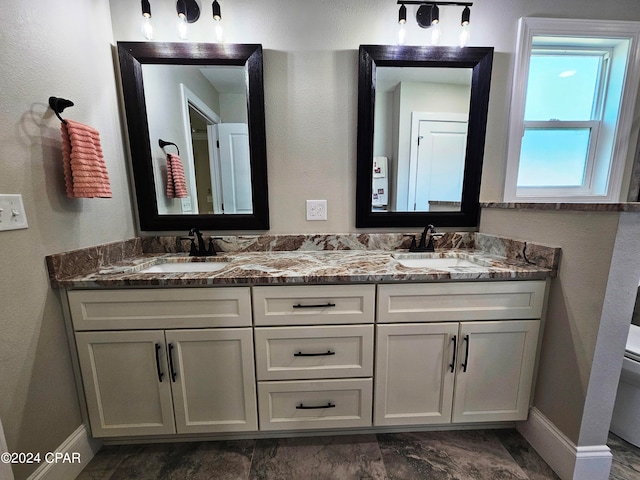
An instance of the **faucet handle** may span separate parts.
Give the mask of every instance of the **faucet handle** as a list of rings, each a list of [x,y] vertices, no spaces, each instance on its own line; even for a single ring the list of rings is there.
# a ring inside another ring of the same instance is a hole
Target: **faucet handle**
[[[212,256],[216,256],[217,254],[217,252],[215,251],[213,238],[209,238],[209,243],[207,253],[207,255]]]
[[[190,251],[189,256],[197,256],[197,249],[195,243],[195,239],[192,237],[181,237],[181,240],[190,240]]]

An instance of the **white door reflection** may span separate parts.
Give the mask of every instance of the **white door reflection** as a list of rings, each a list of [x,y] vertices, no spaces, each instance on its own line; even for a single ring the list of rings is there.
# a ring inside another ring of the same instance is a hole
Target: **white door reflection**
[[[414,112],[412,116],[411,145],[409,176],[409,193],[406,211],[455,210],[461,200],[466,147],[467,129],[468,122],[466,115],[441,113],[437,114]]]

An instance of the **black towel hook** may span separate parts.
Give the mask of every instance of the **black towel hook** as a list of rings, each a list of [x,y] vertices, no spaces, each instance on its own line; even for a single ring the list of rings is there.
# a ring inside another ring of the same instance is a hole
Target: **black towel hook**
[[[179,148],[176,144],[172,142],[164,141],[163,139],[159,139],[158,142],[159,145],[163,150],[165,146],[171,145],[175,147],[176,147],[178,156],[180,155]]]
[[[70,107],[75,105],[72,101],[62,98],[50,96],[48,102],[50,107],[55,113],[58,118],[65,124],[68,123],[59,114],[64,111],[65,108]]]

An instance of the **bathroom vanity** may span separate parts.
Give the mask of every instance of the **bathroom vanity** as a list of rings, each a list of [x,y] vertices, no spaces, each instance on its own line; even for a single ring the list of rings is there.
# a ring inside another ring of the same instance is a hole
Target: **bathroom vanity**
[[[145,273],[151,264],[190,263],[191,258],[174,254],[141,254],[82,274],[56,278],[68,308],[68,328],[92,436],[124,441],[130,437],[205,435],[220,437],[239,431],[251,436],[326,430],[383,431],[451,424],[461,428],[476,423],[511,422],[527,418],[544,309],[546,286],[555,269],[491,255],[479,250],[450,250],[435,256],[451,259],[452,266],[403,266],[390,250],[298,251],[281,252],[232,252],[197,263],[222,263],[211,271]]]

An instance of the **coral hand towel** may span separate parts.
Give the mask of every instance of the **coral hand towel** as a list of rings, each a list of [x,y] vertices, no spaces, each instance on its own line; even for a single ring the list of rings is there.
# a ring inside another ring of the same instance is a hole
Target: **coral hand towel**
[[[62,141],[63,163],[66,190],[68,198],[93,198],[98,197],[111,198],[112,194],[108,174],[104,160],[98,131],[86,125],[71,120],[67,120],[61,124]]]
[[[167,183],[166,194],[168,198],[184,198],[188,197],[188,194],[186,186],[186,182],[183,164],[179,156],[174,154],[167,154]]]

